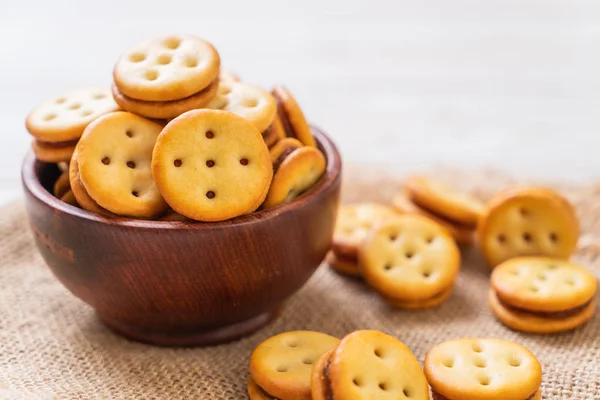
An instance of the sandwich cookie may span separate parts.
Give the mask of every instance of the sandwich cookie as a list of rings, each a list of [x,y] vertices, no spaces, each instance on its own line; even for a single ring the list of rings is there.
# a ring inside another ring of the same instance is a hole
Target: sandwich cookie
[[[311,400],[311,375],[313,364],[326,352],[333,348],[339,343],[339,339],[323,333],[308,331],[293,331],[279,334],[268,339],[255,348],[250,358],[250,368],[251,380],[248,387],[251,399],[307,400]]]
[[[417,205],[437,215],[461,225],[473,227],[476,225],[483,212],[484,206],[479,200],[467,194],[458,192],[447,186],[439,182],[420,176],[414,176],[409,178],[404,182],[404,186],[410,199]]]
[[[329,266],[334,270],[339,273],[350,276],[355,277],[361,277],[362,275],[360,269],[358,265],[357,260],[344,258],[336,254],[331,250],[326,257],[326,261]]]
[[[593,274],[582,266],[559,259],[540,257],[521,257],[511,259],[497,266],[492,273],[489,299],[492,310],[501,322],[515,330],[532,333],[555,333],[574,329],[586,323],[593,315],[595,308],[595,296],[597,289],[597,282]]]
[[[294,200],[313,186],[324,173],[326,165],[325,156],[315,147],[311,147],[305,146],[298,148],[290,146],[284,149],[279,156],[273,162],[273,169],[274,173],[272,182],[263,206],[266,209]],[[271,152],[271,161],[275,155]]]
[[[456,223],[434,214],[429,211],[414,204],[404,193],[400,193],[392,198],[392,205],[400,214],[416,214],[424,216],[434,221],[446,229],[456,241],[460,245],[469,245],[473,243],[474,235],[474,228],[459,224]]]
[[[309,125],[301,109],[295,99],[285,87],[281,86],[276,86],[272,91],[273,96],[277,102],[277,111],[281,120],[287,136],[295,138],[301,141],[304,145],[309,146],[316,147],[316,142],[313,136]]]
[[[90,87],[69,92],[46,101],[32,111],[26,119],[26,128],[35,139],[32,145],[33,150],[39,160],[46,162],[54,162],[69,161],[76,145],[86,126],[101,115],[118,110],[118,106],[114,101],[108,89],[99,87]]]
[[[80,180],[91,198],[103,208],[117,215],[144,218],[150,218],[160,214],[166,210],[167,205],[161,196],[152,176],[152,152],[158,136],[162,129],[161,125],[128,112],[115,112],[99,118],[87,127],[77,147],[77,157]]]
[[[359,249],[359,262],[365,281],[393,306],[404,308],[426,308],[436,306],[449,297],[460,267],[460,252],[455,242],[445,229],[428,218],[419,215],[405,214],[376,228],[363,242]]]
[[[280,117],[276,114],[273,121],[266,131],[263,132],[262,135],[265,142],[268,147],[271,148],[277,143],[282,140],[286,137],[285,132],[281,123]]]
[[[163,130],[157,140],[152,159],[153,175],[160,192],[173,210],[189,218],[200,221],[221,221],[252,212],[257,209],[264,200],[273,176],[273,169],[268,149],[263,140],[259,130],[243,118],[226,111],[204,109],[189,111],[171,121]]]
[[[491,199],[477,229],[477,234],[482,252],[488,264],[493,267],[511,258],[522,256],[544,256],[568,259],[575,250],[579,236],[579,224],[574,209],[562,196],[552,189],[539,187],[516,187],[502,191]]]
[[[115,66],[113,72],[114,83],[119,93],[132,99],[156,102],[164,102],[185,99],[195,95],[203,97],[200,93],[218,80],[220,68],[220,60],[219,55],[213,46],[206,41],[193,36],[181,35],[159,37],[148,40],[135,46],[119,58]]]
[[[364,330],[354,332],[344,337],[336,348],[332,351],[327,360],[323,358],[318,360],[313,369],[312,376],[312,392],[313,400],[343,400],[347,399],[360,400],[395,400],[400,399],[429,400],[429,387],[423,371],[419,363],[408,347],[397,339],[381,332]]]
[[[439,344],[430,350],[425,358],[424,368],[427,379],[432,389],[433,400],[542,400],[540,388],[542,377],[542,369],[540,363],[530,351],[519,344],[500,339],[458,339]]]
[[[333,238],[332,249],[335,254],[343,258],[351,260],[356,260],[359,246],[371,231],[374,227],[400,215],[393,208],[377,203],[358,203],[340,206]]]
[[[260,132],[264,132],[270,127],[274,120],[277,110],[277,106],[274,98],[267,92],[257,87],[243,83],[236,82],[228,80],[219,81],[219,85],[216,96],[205,107],[209,109],[222,110],[234,113],[245,119],[257,128]]]
[[[77,202],[82,209],[102,215],[106,216],[115,215],[103,208],[93,199],[89,195],[82,182],[80,177],[77,150],[73,154],[73,156],[69,165],[69,182],[71,190]]]

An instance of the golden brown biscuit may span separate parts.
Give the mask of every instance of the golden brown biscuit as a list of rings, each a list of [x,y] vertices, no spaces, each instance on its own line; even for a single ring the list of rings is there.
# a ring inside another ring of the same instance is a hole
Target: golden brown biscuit
[[[73,192],[69,189],[68,191],[64,193],[64,195],[59,199],[62,201],[68,204],[73,206],[78,207],[78,204],[75,197],[74,198]]]
[[[32,149],[37,159],[41,161],[49,163],[68,162],[71,158],[76,146],[76,142],[53,143],[43,142],[36,140],[32,141]]]
[[[277,400],[275,397],[271,396],[258,386],[250,376],[248,379],[248,390],[247,388],[249,399],[252,400]]]
[[[189,110],[202,108],[207,105],[216,93],[218,86],[218,79],[210,83],[207,87],[196,93],[188,97],[182,99],[169,101],[147,101],[134,99],[121,93],[115,85],[112,86],[112,94],[116,102],[124,111],[128,111],[148,118],[157,119],[170,119],[176,117]]]
[[[428,218],[419,215],[405,214],[376,228],[363,242],[359,249],[358,258],[365,281],[386,299],[391,299],[390,304],[397,306],[408,305],[412,308],[436,305],[449,296],[460,267],[460,252],[455,242],[445,229]]]
[[[304,146],[289,153],[284,153],[277,159],[273,165],[274,173],[271,185],[263,206],[265,208],[271,208],[285,203],[295,199],[315,185],[323,174],[326,167],[326,163],[324,155],[317,148]]]
[[[395,400],[399,399],[422,400],[429,400],[429,387],[421,366],[408,347],[397,339],[378,331],[356,331],[343,338],[330,357],[325,367],[321,378],[327,394],[327,399],[380,400]],[[318,380],[313,376],[313,382]]]
[[[288,136],[293,137],[301,141],[304,145],[316,147],[316,142],[313,136],[309,125],[301,109],[296,101],[289,91],[284,86],[277,86],[272,90],[272,94],[275,98],[277,102],[277,111],[286,132]]]
[[[359,268],[357,260],[348,259],[341,257],[337,255],[331,250],[326,257],[326,261],[329,266],[337,272],[346,275],[354,277],[361,277],[362,275],[360,268]]]
[[[321,355],[314,364],[311,373],[311,390],[312,400],[327,400],[327,382],[325,378],[324,372],[335,349],[335,347]]]
[[[160,214],[166,210],[167,205],[161,196],[153,179],[151,166],[153,149],[157,138],[162,129],[161,125],[129,112],[115,112],[99,118],[87,127],[77,146],[79,176],[88,194],[102,207],[118,215],[145,218],[150,218]]]
[[[221,80],[216,94],[213,98],[205,107],[209,109],[222,110],[234,113],[240,116],[248,121],[257,128],[260,132],[264,132],[273,122],[278,109],[274,98],[267,92],[257,87],[243,83],[236,82],[228,80]]]
[[[37,140],[48,143],[56,143],[69,142],[79,139],[87,125],[100,116],[118,110],[118,106],[114,101],[108,88],[98,87],[89,87],[62,94],[43,103],[32,111],[28,116],[26,122],[27,129]],[[73,146],[77,143],[69,143]]]
[[[385,205],[374,203],[355,203],[357,204],[342,205],[339,210],[332,245],[332,249],[337,255],[351,260],[357,258],[358,247],[371,231],[378,225],[400,215],[392,208]]]
[[[482,252],[488,264],[493,267],[510,258],[521,256],[544,256],[561,258],[565,259],[569,258],[575,249],[579,236],[579,225],[573,208],[562,196],[552,189],[537,187],[515,187],[501,192],[492,198],[488,204],[478,227],[477,234]]]
[[[421,176],[413,176],[405,180],[404,186],[410,198],[415,204],[449,220],[468,226],[475,226],[483,213],[484,205],[477,199],[465,193],[460,193],[441,183]]]
[[[202,221],[218,221],[228,219],[254,211],[264,199],[273,176],[273,169],[267,148],[259,131],[244,119],[232,113],[218,110],[192,110],[171,121],[160,134],[155,147],[152,164],[154,178],[167,203],[177,212],[191,219]]]
[[[459,245],[469,245],[473,243],[474,237],[474,228],[469,227],[452,222],[434,214],[427,210],[416,205],[403,193],[399,193],[392,199],[392,204],[397,211],[402,214],[418,214],[429,218],[448,230],[451,235]]]
[[[69,175],[68,171],[64,171],[59,177],[56,181],[53,187],[53,193],[55,197],[60,198],[67,193],[70,189],[70,182]]]
[[[452,287],[430,298],[425,300],[410,300],[400,299],[389,297],[382,295],[382,297],[386,302],[392,306],[397,308],[401,308],[411,310],[417,310],[431,308],[435,307],[439,305],[445,301],[451,296],[453,291],[453,287]]]
[[[313,363],[317,361],[321,355],[331,349],[339,343],[339,339],[323,333],[307,331],[293,331],[279,334],[268,339],[255,348],[250,359],[250,373],[252,378],[257,385],[270,396],[283,400],[311,400],[311,375]]]
[[[93,199],[89,195],[80,179],[77,149],[76,149],[71,160],[69,167],[69,174],[70,186],[74,196],[82,209],[102,215],[107,216],[115,215],[103,208]]]
[[[284,138],[277,141],[277,142],[274,146],[270,148],[270,157],[273,164],[276,164],[277,162],[284,153],[289,154],[295,150],[305,146],[299,140],[292,138]]]
[[[280,119],[276,113],[273,121],[267,130],[262,133],[263,138],[268,148],[272,148],[276,143],[285,138],[285,132],[281,123]]]
[[[538,360],[529,350],[518,344],[506,340],[491,338],[482,339],[463,339],[453,340],[437,345],[429,351],[425,359],[424,370],[432,390],[434,400],[518,400],[541,399],[540,387],[542,379],[542,368]]]
[[[511,259],[497,266],[492,273],[489,299],[491,308],[500,320],[512,329],[534,333],[555,333],[573,329],[585,323],[592,317],[595,307],[594,299],[597,289],[597,282],[593,274],[583,267],[563,260],[543,257],[521,257]]]
[[[219,55],[214,47],[205,40],[190,35],[173,35],[151,39],[137,45],[121,56],[114,67],[113,76],[115,84],[121,93],[133,99],[149,101],[169,101],[187,98],[201,91],[210,85],[219,76],[220,62]]]

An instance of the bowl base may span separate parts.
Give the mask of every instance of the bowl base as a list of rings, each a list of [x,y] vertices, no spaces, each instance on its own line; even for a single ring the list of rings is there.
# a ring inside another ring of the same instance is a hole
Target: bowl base
[[[280,308],[276,309],[237,323],[212,329],[207,329],[195,331],[179,332],[163,332],[145,329],[125,324],[99,316],[102,322],[110,329],[116,333],[132,340],[154,345],[165,346],[194,347],[211,346],[231,342],[253,333],[264,327],[278,315]]]

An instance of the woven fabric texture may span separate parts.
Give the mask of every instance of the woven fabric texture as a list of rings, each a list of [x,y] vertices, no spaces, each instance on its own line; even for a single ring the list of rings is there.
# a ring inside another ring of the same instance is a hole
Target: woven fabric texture
[[[438,308],[422,311],[404,311],[390,308],[360,281],[339,276],[323,265],[300,291],[287,302],[280,317],[258,333],[234,343],[209,348],[187,349],[160,348],[128,341],[108,331],[97,319],[92,309],[74,297],[55,279],[38,254],[30,233],[23,205],[18,201],[0,210],[0,394],[0,399],[173,399],[245,399],[249,355],[256,345],[271,335],[287,330],[317,330],[341,337],[356,329],[377,329],[396,336],[408,345],[421,362],[431,346],[447,340],[464,337],[502,337],[522,344],[534,352],[543,365],[543,399],[600,399],[600,316],[596,315],[587,325],[570,333],[547,336],[521,334],[507,329],[495,319],[487,305],[489,271],[475,248],[465,251],[463,264],[453,296]],[[556,185],[577,207],[583,232],[575,260],[589,267],[596,276],[600,277],[600,185]],[[355,166],[345,171],[344,201],[372,200],[387,201],[401,186],[401,176],[388,170]],[[484,199],[514,181],[500,174],[489,172],[474,173],[437,168],[434,175]]]

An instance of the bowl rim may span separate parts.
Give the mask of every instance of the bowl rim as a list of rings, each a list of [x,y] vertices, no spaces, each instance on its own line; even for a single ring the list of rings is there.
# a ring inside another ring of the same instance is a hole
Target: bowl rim
[[[165,221],[136,219],[118,216],[103,216],[68,204],[57,198],[42,186],[37,173],[43,163],[36,159],[32,151],[25,156],[22,166],[22,184],[25,191],[34,198],[41,202],[50,209],[67,214],[73,217],[107,225],[153,229],[185,229],[190,230],[229,227],[233,225],[245,225],[273,219],[283,214],[290,213],[308,203],[316,202],[322,193],[331,190],[340,178],[342,165],[341,157],[338,149],[334,142],[327,136],[323,130],[311,124],[311,129],[320,149],[324,154],[327,161],[325,172],[316,184],[296,199],[272,208],[240,216],[227,220],[214,222],[188,221]]]

